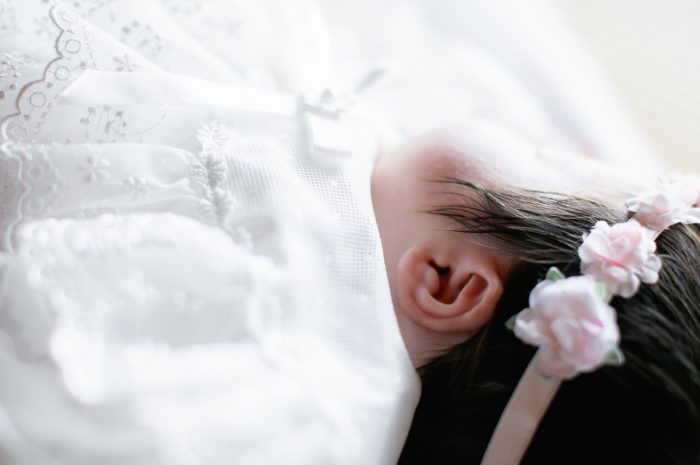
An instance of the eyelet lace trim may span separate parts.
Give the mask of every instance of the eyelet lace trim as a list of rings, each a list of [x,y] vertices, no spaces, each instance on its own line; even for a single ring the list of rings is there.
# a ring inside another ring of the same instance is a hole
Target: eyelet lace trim
[[[49,18],[58,30],[59,34],[55,46],[57,57],[47,64],[40,79],[25,84],[20,90],[15,103],[16,111],[0,120],[0,176],[0,231],[2,235],[1,249],[13,250],[12,232],[17,224],[21,221],[23,209],[35,209],[45,207],[49,197],[35,192],[43,188],[37,182],[37,175],[41,178],[47,173],[55,172],[50,159],[44,154],[39,163],[32,163],[33,158],[21,142],[31,141],[39,132],[45,119],[65,88],[75,79],[75,71],[95,67],[96,63],[94,54],[91,47],[85,23],[74,13],[59,4],[50,10]],[[93,11],[109,2],[104,0],[95,2],[89,7]],[[29,199],[29,192],[33,190],[30,205],[25,205],[24,199]],[[51,184],[49,191],[55,194],[56,184]]]
[[[77,15],[61,5],[53,7],[50,11],[50,18],[60,32],[55,47],[58,56],[46,66],[42,78],[28,83],[21,89],[16,101],[16,112],[4,118],[0,123],[0,135],[5,141],[18,142],[29,141],[39,132],[46,117],[62,93],[77,76],[76,72],[91,68],[96,68],[96,58],[92,48],[86,23]]]
[[[95,53],[92,26],[83,19],[110,5],[113,0],[84,0],[72,10],[61,4],[51,7],[45,21],[37,18],[32,27],[42,27],[41,31],[34,31],[39,35],[47,35],[49,23],[56,34],[55,47],[56,55],[44,68],[38,79],[26,82],[27,76],[21,76],[20,68],[35,64],[35,58],[13,53],[0,53],[0,97],[9,98],[16,93],[14,112],[0,116],[0,250],[14,250],[14,231],[23,218],[23,213],[35,215],[51,205],[60,194],[63,181],[47,155],[36,152],[32,143],[41,132],[47,118],[67,87],[87,69],[105,69],[128,72],[140,68],[143,58],[120,52],[98,59]],[[87,141],[104,142],[126,140],[126,119],[122,110],[109,107],[88,107],[86,116],[79,122],[85,127],[84,136]],[[85,160],[78,169],[85,171],[85,180],[91,182],[105,182],[109,180],[109,168],[103,159]],[[128,32],[137,39],[155,44],[154,52],[159,50],[157,33],[142,25]],[[125,183],[124,188],[142,196],[144,189],[142,179],[131,183]],[[17,32],[2,29],[2,18],[0,18],[0,34]]]

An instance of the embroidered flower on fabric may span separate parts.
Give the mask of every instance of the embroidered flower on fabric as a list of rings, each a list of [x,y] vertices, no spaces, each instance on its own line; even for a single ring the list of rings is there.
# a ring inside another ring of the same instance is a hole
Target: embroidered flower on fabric
[[[215,121],[208,124],[205,124],[201,126],[197,133],[197,139],[205,149],[212,147],[222,147],[229,141],[230,137],[229,131],[225,124],[219,121]]]
[[[146,179],[129,176],[122,181],[122,191],[126,194],[131,194],[134,200],[139,200],[145,197],[148,192],[148,184]]]
[[[86,183],[105,182],[110,179],[110,175],[109,168],[112,166],[110,161],[102,158],[95,154],[92,154],[87,156],[79,166],[78,169],[85,172],[83,179]]]
[[[661,267],[661,260],[655,255],[656,245],[652,236],[652,232],[633,220],[624,223],[620,223],[610,226],[606,221],[598,221],[589,234],[584,234],[584,240],[578,251],[581,262],[582,273],[604,282],[609,292],[613,295],[619,295],[627,298],[632,296],[639,288],[640,282],[653,283],[658,280],[658,273]]]
[[[700,223],[700,177],[692,175],[682,175],[678,174],[661,181],[659,189],[646,191],[635,197],[628,199],[626,203],[629,210],[636,213],[634,218],[644,226],[653,230],[659,232],[676,223]]]
[[[604,364],[620,364],[624,358],[618,348],[620,336],[614,309],[601,298],[600,287],[593,278],[586,276],[577,276],[555,281],[547,280],[538,284],[530,294],[529,307],[516,316],[513,329],[516,336],[528,344],[538,346],[540,368],[543,374],[547,376],[569,379],[582,372],[590,372]]]

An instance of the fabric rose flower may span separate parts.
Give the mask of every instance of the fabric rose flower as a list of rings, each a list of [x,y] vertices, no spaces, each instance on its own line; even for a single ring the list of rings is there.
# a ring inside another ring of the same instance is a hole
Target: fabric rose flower
[[[592,371],[613,359],[620,361],[621,355],[617,347],[620,337],[614,309],[602,299],[594,279],[586,276],[576,276],[556,281],[543,281],[534,288],[530,295],[529,308],[522,311],[516,316],[513,329],[516,336],[526,343],[539,347],[538,353],[540,368],[544,375],[566,379],[574,378],[578,373]]]
[[[657,232],[657,233],[676,223],[700,223],[700,177],[692,175],[674,175],[662,181],[658,189],[646,191],[635,197],[628,199],[626,203],[629,210],[636,213],[634,218],[644,226]]]
[[[637,290],[641,282],[652,283],[658,281],[658,273],[661,267],[661,261],[655,253],[656,245],[652,236],[653,232],[643,227],[636,220],[631,220],[624,223],[620,223],[610,226],[606,221],[598,221],[589,234],[585,234],[583,243],[579,248],[578,253],[581,260],[581,269],[583,274],[591,276],[605,283],[608,290],[612,295],[619,295],[627,298],[632,296]]]

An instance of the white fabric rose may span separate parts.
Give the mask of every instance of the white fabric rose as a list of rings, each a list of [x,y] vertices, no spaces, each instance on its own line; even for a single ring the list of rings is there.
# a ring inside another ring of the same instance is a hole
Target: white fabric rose
[[[530,294],[529,307],[518,314],[513,328],[515,335],[526,343],[539,347],[539,358],[540,368],[545,375],[567,379],[573,378],[579,373],[592,371],[604,364],[611,353],[619,353],[617,347],[620,337],[614,309],[601,298],[593,278],[585,276],[577,276],[557,281],[544,281],[538,284]]]
[[[623,223],[619,223],[611,226],[604,221],[598,221],[589,234],[584,234],[584,240],[578,251],[581,262],[581,269],[583,274],[591,276],[605,283],[608,291],[613,295],[619,295],[627,298],[632,296],[637,290],[641,282],[652,283],[658,281],[658,273],[661,267],[661,261],[655,253],[656,245],[652,237],[653,231],[648,230],[634,220]]]
[[[655,231],[659,232],[676,223],[700,223],[700,177],[693,175],[679,175],[671,176],[662,181],[658,189],[645,191],[636,197],[628,199],[626,203],[629,210],[636,213],[634,218],[644,226]]]

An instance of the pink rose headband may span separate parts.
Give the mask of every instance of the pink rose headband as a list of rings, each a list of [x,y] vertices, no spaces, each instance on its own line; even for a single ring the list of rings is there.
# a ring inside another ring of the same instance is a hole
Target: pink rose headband
[[[632,297],[642,283],[656,283],[662,260],[657,256],[655,239],[668,227],[677,223],[700,223],[700,177],[689,175],[674,175],[662,181],[656,190],[644,192],[625,203],[634,215],[629,221],[612,225],[600,220],[587,235],[578,250],[582,275],[566,277],[556,268],[550,268],[546,278],[531,291],[528,307],[509,320],[507,325],[520,340],[538,348],[502,414],[482,460],[482,465],[507,465],[519,463],[562,381],[573,378],[581,373],[590,372],[604,365],[622,365],[625,359],[619,347],[620,334],[614,308],[608,305],[613,296]]]

